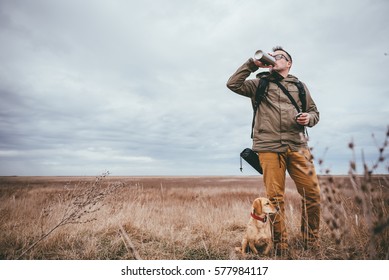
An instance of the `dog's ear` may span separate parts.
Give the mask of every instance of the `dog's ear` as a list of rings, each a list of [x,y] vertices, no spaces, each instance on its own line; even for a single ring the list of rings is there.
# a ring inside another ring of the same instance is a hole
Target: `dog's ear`
[[[260,199],[256,199],[253,204],[253,210],[254,214],[260,215],[261,213],[262,215],[262,204]]]

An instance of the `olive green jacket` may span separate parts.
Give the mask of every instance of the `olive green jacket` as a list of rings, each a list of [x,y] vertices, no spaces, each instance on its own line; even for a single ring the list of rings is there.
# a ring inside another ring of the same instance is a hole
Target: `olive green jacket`
[[[285,78],[275,72],[268,76],[270,82],[267,92],[258,109],[255,118],[255,123],[253,131],[253,150],[257,152],[285,152],[289,149],[296,151],[307,147],[306,140],[303,136],[306,128],[296,122],[295,117],[298,112],[287,96],[276,84],[271,81],[276,79],[287,89],[301,109],[302,104],[299,98],[298,87],[294,84],[299,80],[294,76],[290,74]],[[254,103],[256,90],[259,84],[260,78],[252,79],[247,79],[252,73],[258,70],[251,57],[247,62],[242,65],[230,78],[227,83],[227,87],[235,93],[251,98],[252,103]],[[304,83],[306,94],[306,112],[310,114],[310,120],[308,126],[311,127],[317,124],[319,120],[319,113],[310,93]]]

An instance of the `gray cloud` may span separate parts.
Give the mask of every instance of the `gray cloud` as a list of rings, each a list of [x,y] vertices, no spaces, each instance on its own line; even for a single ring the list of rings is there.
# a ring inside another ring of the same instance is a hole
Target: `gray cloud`
[[[374,132],[380,141],[386,129],[388,113],[386,81],[389,26],[385,24],[389,6],[385,1],[328,1],[324,2],[312,1],[277,1],[259,3],[255,1],[141,1],[0,1],[1,68],[0,73],[0,175],[94,175],[106,169],[117,175],[174,175],[239,174],[239,152],[250,145],[251,106],[249,100],[230,92],[225,85],[228,78],[258,47],[269,51],[273,45],[283,45],[295,57],[292,72],[306,82],[321,112],[321,120],[318,126],[310,130],[311,143],[320,157],[328,147],[325,162],[336,172],[345,173],[351,154],[346,145],[352,139],[364,149],[367,159],[371,162],[376,154],[376,145],[370,136]],[[248,166],[244,174],[253,174]]]

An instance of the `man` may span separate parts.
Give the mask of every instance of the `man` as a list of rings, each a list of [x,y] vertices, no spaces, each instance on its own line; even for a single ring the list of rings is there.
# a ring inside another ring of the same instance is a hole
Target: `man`
[[[318,247],[318,241],[320,218],[320,190],[311,155],[304,136],[306,126],[311,127],[317,124],[319,120],[319,113],[313,100],[306,86],[304,85],[306,96],[306,111],[297,116],[298,112],[288,97],[275,82],[278,82],[285,87],[300,108],[302,110],[302,102],[299,97],[299,91],[296,85],[298,79],[289,73],[292,63],[292,56],[281,47],[275,47],[270,55],[275,59],[275,66],[264,65],[261,61],[251,58],[240,67],[230,78],[227,83],[227,87],[234,92],[250,98],[254,104],[256,92],[261,79],[267,78],[269,83],[267,88],[254,117],[253,137],[253,150],[258,153],[263,171],[263,178],[267,195],[271,202],[280,209],[278,213],[272,216],[274,247],[276,254],[281,255],[288,253],[287,233],[285,223],[285,213],[284,198],[286,169],[295,183],[298,191],[302,198],[302,207],[301,230],[305,248]],[[263,75],[263,73],[258,74],[257,79],[247,79],[254,72],[259,68],[269,68],[269,73]]]

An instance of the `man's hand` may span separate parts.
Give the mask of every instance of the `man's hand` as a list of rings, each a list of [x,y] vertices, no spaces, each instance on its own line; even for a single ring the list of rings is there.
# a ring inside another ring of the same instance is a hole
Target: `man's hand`
[[[296,119],[297,123],[299,123],[301,125],[305,126],[309,124],[310,116],[308,113],[301,113]]]
[[[264,64],[260,61],[255,59],[252,60],[254,60],[254,64],[260,68],[270,68],[273,66]]]

